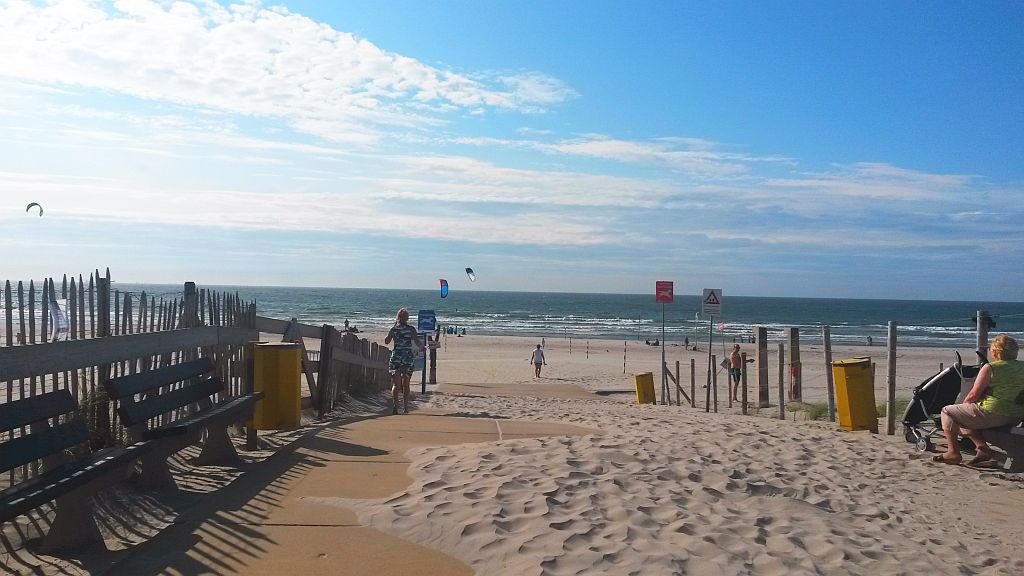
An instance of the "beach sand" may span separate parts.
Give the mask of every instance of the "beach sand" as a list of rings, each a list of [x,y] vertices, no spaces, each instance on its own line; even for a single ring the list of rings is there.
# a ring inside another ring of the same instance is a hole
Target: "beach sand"
[[[933,463],[898,436],[838,431],[834,422],[777,420],[777,356],[771,356],[771,408],[746,417],[727,407],[723,371],[720,375],[720,414],[684,406],[636,405],[630,395],[597,396],[588,390],[632,388],[634,372],[658,372],[662,350],[629,340],[623,372],[622,341],[590,341],[573,341],[548,339],[543,377],[536,378],[528,358],[538,339],[471,336],[443,341],[438,355],[438,384],[415,396],[413,415],[391,416],[385,396],[346,404],[326,422],[312,422],[295,432],[262,435],[266,450],[246,454],[242,468],[195,467],[187,462],[195,450],[174,459],[182,491],[173,497],[118,492],[109,500],[131,502],[153,519],[144,531],[134,524],[115,530],[107,544],[115,551],[68,562],[24,551],[0,554],[5,566],[25,573],[342,574],[618,575],[681,574],[1024,574],[1024,475]],[[948,350],[901,348],[897,359],[898,397],[909,398],[913,386],[953,356]],[[824,399],[824,360],[810,344],[803,349],[805,398]],[[876,401],[884,401],[885,349],[837,347],[835,360],[870,355],[877,360]],[[699,392],[708,353],[669,345],[666,359],[682,361],[687,388],[689,357],[696,358]]]
[[[585,342],[574,341],[570,356],[567,341],[547,340],[547,364],[541,379],[535,378],[528,357],[536,339],[469,336],[442,343],[438,364],[439,387],[425,402],[433,409],[488,418],[566,423],[601,430],[595,434],[410,449],[410,488],[385,498],[349,502],[364,524],[462,560],[478,574],[1003,574],[1024,574],[1024,482],[1020,475],[935,464],[899,436],[837,431],[835,423],[796,422],[732,414],[712,414],[686,407],[629,404],[629,396],[612,399],[579,396],[575,388],[629,388],[633,372],[657,370],[661,349],[627,342],[626,374],[622,374],[622,342],[591,341],[588,359]],[[903,348],[898,356],[899,396],[910,397],[912,387],[952,354],[946,350]],[[823,399],[823,359],[805,349],[805,396]],[[835,359],[868,355],[878,358],[878,375],[885,374],[884,348],[836,348]],[[669,347],[669,359],[689,360],[682,347]],[[876,379],[876,398],[884,400],[884,376]],[[773,405],[778,384],[772,382]]]

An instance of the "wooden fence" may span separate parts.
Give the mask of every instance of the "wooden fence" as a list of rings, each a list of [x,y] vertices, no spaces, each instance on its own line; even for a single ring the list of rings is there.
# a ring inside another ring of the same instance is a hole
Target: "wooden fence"
[[[282,335],[284,340],[301,344],[302,358],[302,369],[312,403],[321,417],[334,408],[340,399],[347,395],[379,392],[390,386],[387,369],[391,351],[386,347],[359,337],[354,333],[340,331],[333,326],[325,324],[320,327],[300,323],[295,319],[288,321],[257,316],[255,322],[256,329],[262,333]],[[304,339],[319,340],[319,350],[307,350]]]
[[[37,292],[35,282],[18,282],[15,290],[8,280],[4,292],[4,317],[6,333],[0,340],[0,403],[60,389],[68,389],[79,404],[90,427],[93,450],[121,442],[126,435],[101,385],[106,379],[163,367],[202,356],[213,357],[218,376],[226,383],[223,398],[245,393],[246,343],[255,339],[255,302],[243,302],[237,295],[199,289],[187,282],[179,292],[159,296],[110,289],[110,271],[90,275],[87,286],[82,276],[61,282],[58,293],[66,300],[69,328],[65,341],[50,341],[49,305],[58,292],[58,283],[46,278]],[[13,483],[17,477],[38,474],[38,463],[12,472],[6,480]],[[25,431],[12,431],[13,436]]]

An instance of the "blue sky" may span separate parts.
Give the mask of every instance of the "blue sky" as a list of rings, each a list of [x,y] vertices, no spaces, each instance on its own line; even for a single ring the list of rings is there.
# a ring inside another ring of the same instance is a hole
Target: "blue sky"
[[[5,278],[28,279],[109,266],[120,281],[430,288],[443,276],[457,289],[652,293],[655,279],[675,280],[677,293],[717,286],[734,295],[1024,300],[1024,6],[1019,3],[721,2],[304,2],[227,4],[135,0],[32,3],[0,0],[0,222],[5,234]],[[31,200],[45,205],[43,219],[23,213]],[[469,265],[480,279],[470,286],[461,273]]]

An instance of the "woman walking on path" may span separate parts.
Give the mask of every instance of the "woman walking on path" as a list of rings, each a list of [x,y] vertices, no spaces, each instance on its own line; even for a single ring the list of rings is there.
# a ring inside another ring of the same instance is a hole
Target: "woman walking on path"
[[[413,372],[413,362],[414,358],[413,345],[420,351],[425,349],[420,342],[415,328],[408,324],[409,314],[407,308],[400,308],[397,313],[395,323],[384,340],[386,345],[394,341],[394,345],[389,364],[389,371],[392,380],[393,414],[398,414],[398,398],[399,390],[403,392],[404,406],[404,413],[408,414],[408,404],[410,392],[410,379]]]

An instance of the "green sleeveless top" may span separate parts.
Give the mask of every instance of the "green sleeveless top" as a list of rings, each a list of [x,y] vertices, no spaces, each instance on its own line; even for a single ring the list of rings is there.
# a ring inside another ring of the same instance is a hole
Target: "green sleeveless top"
[[[1024,417],[1024,362],[1014,360],[1010,361],[997,360],[989,363],[992,374],[989,393],[979,404],[982,409],[990,413],[1008,416]]]

